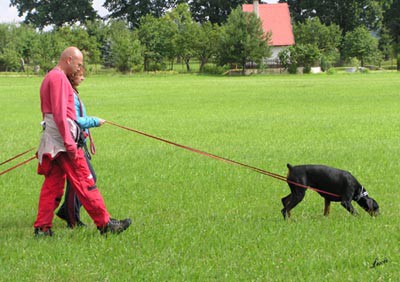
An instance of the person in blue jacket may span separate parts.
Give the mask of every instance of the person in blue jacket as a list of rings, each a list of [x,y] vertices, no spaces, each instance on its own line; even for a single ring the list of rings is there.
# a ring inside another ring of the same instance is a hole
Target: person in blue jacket
[[[91,159],[91,155],[86,144],[86,138],[89,137],[90,141],[90,150],[92,154],[95,154],[95,148],[90,133],[89,128],[98,127],[104,124],[105,120],[95,117],[87,116],[86,109],[79,96],[78,87],[84,79],[84,70],[82,67],[81,70],[68,77],[69,80],[74,90],[74,101],[77,119],[76,121],[84,132],[85,139],[84,144],[85,156],[87,163],[95,182],[96,182],[96,175],[90,161]],[[64,201],[57,213],[58,217],[66,221],[69,228],[73,228],[77,226],[86,226],[80,219],[80,209],[82,205],[67,179],[66,193],[65,191]]]

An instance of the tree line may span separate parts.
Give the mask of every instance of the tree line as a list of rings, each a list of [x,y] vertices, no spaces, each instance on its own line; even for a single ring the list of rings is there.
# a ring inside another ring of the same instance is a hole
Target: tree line
[[[244,13],[239,6],[234,10],[223,25],[213,24],[209,21],[201,24],[193,20],[188,4],[181,4],[158,18],[148,13],[140,19],[140,27],[132,29],[126,21],[118,20],[103,21],[99,20],[87,21],[84,26],[76,24],[58,27],[50,31],[37,30],[31,25],[0,24],[0,69],[12,71],[20,69],[22,60],[28,64],[40,66],[43,71],[47,71],[52,68],[60,53],[67,45],[75,45],[82,50],[88,64],[115,68],[121,72],[166,70],[173,69],[174,62],[179,58],[186,66],[187,71],[191,71],[191,59],[200,62],[200,71],[204,71],[206,64],[211,60],[219,66],[235,64],[244,68],[247,61],[262,63],[263,58],[270,56],[269,35],[263,32],[261,20],[252,13]]]
[[[260,20],[250,13],[242,12],[241,5],[252,1],[232,1],[126,0],[106,0],[103,5],[110,13],[107,19],[101,19],[93,9],[91,0],[38,1],[18,0],[11,0],[11,4],[17,8],[21,16],[25,16],[24,24],[0,24],[0,70],[14,71],[21,69],[23,63],[39,66],[44,72],[51,68],[65,46],[74,45],[83,50],[89,64],[113,67],[123,72],[143,70],[147,71],[171,69],[178,58],[190,72],[191,61],[196,60],[200,65],[200,71],[205,71],[207,62],[212,62],[217,66],[210,71],[217,71],[226,66],[237,66],[243,69],[251,62],[252,66],[265,67],[263,58],[269,57],[271,53],[268,43],[271,35],[263,32]],[[290,9],[296,44],[283,51],[279,55],[280,63],[290,70],[302,65],[306,70],[313,66],[319,65],[326,69],[332,66],[341,65],[349,61],[356,61],[361,65],[370,64],[379,65],[383,60],[398,58],[400,51],[400,0],[323,0],[319,1],[307,0],[287,0]],[[44,31],[45,26],[51,26],[52,30]]]

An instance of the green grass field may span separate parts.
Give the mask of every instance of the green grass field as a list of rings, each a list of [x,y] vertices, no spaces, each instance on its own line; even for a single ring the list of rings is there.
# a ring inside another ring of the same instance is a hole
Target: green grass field
[[[55,238],[34,238],[33,229],[42,177],[36,174],[36,160],[0,177],[0,281],[309,281],[399,281],[400,257],[399,208],[400,88],[400,73],[370,73],[362,74],[232,77],[185,75],[91,76],[80,87],[81,96],[90,114],[188,146],[284,175],[288,172],[285,164],[325,164],[351,171],[380,205],[381,216],[372,218],[355,203],[359,216],[353,217],[337,203],[332,203],[331,216],[323,217],[324,200],[316,193],[309,190],[303,202],[292,211],[292,218],[288,221],[282,220],[280,199],[290,193],[287,184],[249,170],[214,160],[108,125],[92,130],[98,152],[93,158],[99,186],[112,216],[118,218],[131,217],[134,223],[127,231],[117,236],[101,237],[84,210],[82,219],[89,228],[69,230],[61,220],[54,218]],[[41,113],[38,93],[42,77],[4,77],[0,79],[0,162],[39,144]],[[0,167],[0,172],[32,155]]]

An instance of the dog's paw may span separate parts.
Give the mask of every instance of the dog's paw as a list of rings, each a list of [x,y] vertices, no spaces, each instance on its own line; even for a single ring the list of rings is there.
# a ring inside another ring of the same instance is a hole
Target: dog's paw
[[[285,208],[281,210],[282,215],[283,215],[285,221],[287,218],[287,212]]]

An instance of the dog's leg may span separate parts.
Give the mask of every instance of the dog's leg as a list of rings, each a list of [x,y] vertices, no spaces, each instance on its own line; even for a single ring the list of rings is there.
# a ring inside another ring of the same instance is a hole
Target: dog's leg
[[[325,198],[325,203],[324,216],[328,216],[330,212],[330,207],[331,201]]]
[[[287,216],[290,217],[290,212],[287,212],[286,207],[290,201],[291,195],[292,194],[290,194],[285,197],[281,199],[281,201],[283,205],[284,208],[281,211],[282,214],[284,218],[285,220]]]
[[[289,200],[285,201],[287,202],[287,204],[281,211],[284,217],[285,220],[287,215],[289,217],[291,216],[290,212],[298,203],[302,201],[305,195],[305,190],[300,190],[296,189],[298,190],[292,190],[292,193],[289,195],[291,196]]]
[[[281,201],[284,207],[286,207],[290,201],[291,194],[290,194],[285,197],[281,199]]]
[[[357,213],[353,206],[352,205],[350,201],[342,201],[341,204],[343,207],[353,215],[357,215]]]
[[[291,194],[289,194],[289,195],[283,198],[282,197],[282,202],[285,208],[286,207],[287,207],[290,202]],[[289,219],[291,215],[290,211],[286,210],[286,213],[288,217]]]
[[[285,221],[286,219],[291,217],[291,215],[290,211],[285,208],[284,207],[281,211],[282,214],[284,218]]]

